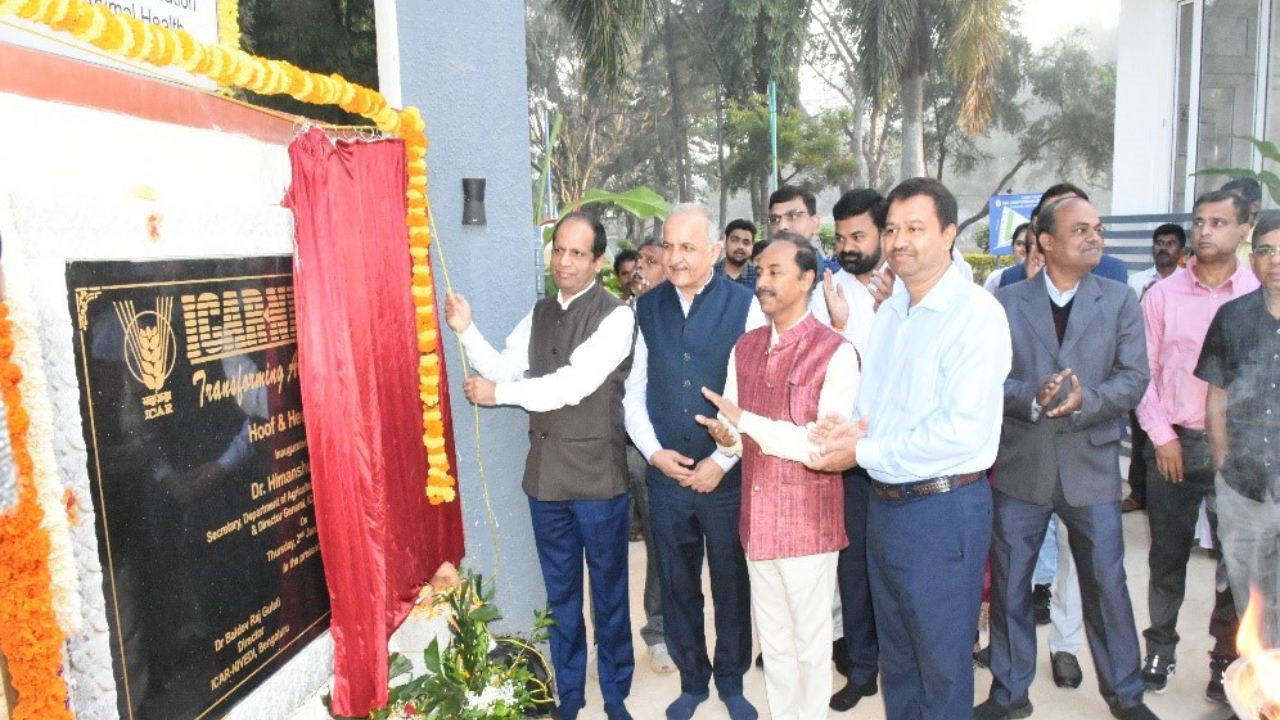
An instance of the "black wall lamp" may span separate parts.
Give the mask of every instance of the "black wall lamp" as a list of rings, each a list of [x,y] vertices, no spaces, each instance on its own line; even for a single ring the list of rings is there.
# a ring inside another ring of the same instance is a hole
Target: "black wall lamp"
[[[486,225],[485,200],[485,190],[486,180],[482,178],[463,178],[462,182],[464,198],[462,225]]]

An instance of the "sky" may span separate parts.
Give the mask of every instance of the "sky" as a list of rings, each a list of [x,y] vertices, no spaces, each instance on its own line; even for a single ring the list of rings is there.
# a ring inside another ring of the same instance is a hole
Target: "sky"
[[[1040,49],[1081,28],[1094,35],[1113,35],[1119,23],[1120,0],[1022,0],[1022,31],[1034,49]],[[839,95],[826,86],[814,73],[802,66],[800,96],[801,103],[810,113],[832,107],[838,107],[844,104]]]
[[[1114,30],[1118,25],[1120,10],[1120,0],[1073,0],[1069,3],[1058,0],[1024,0],[1022,12],[1022,30],[1034,49],[1038,49],[1048,45],[1078,27],[1084,27],[1095,32]]]

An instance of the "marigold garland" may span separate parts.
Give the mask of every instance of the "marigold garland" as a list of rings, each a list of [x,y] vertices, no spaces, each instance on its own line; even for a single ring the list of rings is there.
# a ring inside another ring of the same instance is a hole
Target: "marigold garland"
[[[217,4],[218,26],[218,40],[220,45],[238,49],[241,44],[241,34],[239,21],[238,0],[218,0]]]
[[[0,651],[5,655],[18,701],[13,710],[13,720],[59,720],[73,717],[68,705],[68,690],[62,675],[64,635],[54,616],[49,565],[50,540],[42,524],[43,514],[37,498],[33,464],[27,443],[30,422],[23,405],[19,384],[22,372],[11,360],[13,348],[8,307],[0,302],[0,391],[7,409],[7,424],[17,476],[19,499],[14,512],[0,517],[0,617]]]
[[[29,299],[28,277],[14,272],[9,279],[11,292],[6,300],[10,325],[7,347],[12,347],[10,362],[23,371],[18,387],[24,400],[24,410],[31,422],[25,443],[33,465],[33,480],[37,501],[42,511],[42,526],[46,531],[50,544],[47,562],[50,574],[50,587],[53,612],[65,635],[73,636],[82,626],[82,602],[67,509],[68,496],[75,502],[74,494],[62,484],[57,471],[51,436],[56,423],[43,371],[36,310]]]

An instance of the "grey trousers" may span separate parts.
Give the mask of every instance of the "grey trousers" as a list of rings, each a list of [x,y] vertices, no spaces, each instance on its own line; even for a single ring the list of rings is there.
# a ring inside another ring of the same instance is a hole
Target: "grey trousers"
[[[643,599],[646,621],[639,631],[642,639],[649,646],[664,643],[664,631],[661,590],[657,564],[657,557],[654,547],[646,477],[647,461],[633,445],[628,445],[627,456],[629,487],[635,513],[639,518],[647,556]]]
[[[1218,534],[1232,592],[1238,612],[1242,615],[1249,601],[1251,588],[1257,588],[1263,601],[1262,623],[1264,648],[1280,646],[1280,503],[1272,496],[1260,503],[1242,495],[1231,488],[1219,474],[1216,479],[1218,522]]]

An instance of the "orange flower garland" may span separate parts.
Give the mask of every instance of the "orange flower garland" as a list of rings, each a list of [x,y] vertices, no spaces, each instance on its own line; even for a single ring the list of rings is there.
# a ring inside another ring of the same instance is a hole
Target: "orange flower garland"
[[[440,403],[440,376],[439,331],[429,254],[431,240],[427,191],[425,126],[418,109],[411,107],[397,111],[380,92],[349,82],[337,74],[323,75],[302,70],[290,63],[253,56],[233,47],[200,44],[189,34],[112,12],[105,6],[82,0],[0,0],[0,15],[11,14],[68,33],[109,53],[158,66],[175,66],[223,85],[239,87],[261,94],[287,94],[304,103],[334,105],[372,120],[380,130],[403,139],[407,157],[407,220],[412,267],[411,288],[416,314],[420,360],[420,396],[424,405],[423,440],[428,456],[427,496],[433,505],[456,499],[455,483],[445,448],[444,427]]]
[[[27,445],[27,433],[30,421],[23,407],[19,384],[23,373],[12,361],[13,345],[7,306],[0,302],[0,394],[8,411],[7,425],[17,477],[18,503],[13,512],[0,517],[0,648],[7,660],[19,703],[13,708],[13,720],[68,720],[74,716],[68,707],[67,686],[61,675],[64,637],[52,609],[51,578],[48,562],[51,542],[42,524],[43,514],[36,497],[33,462]]]

